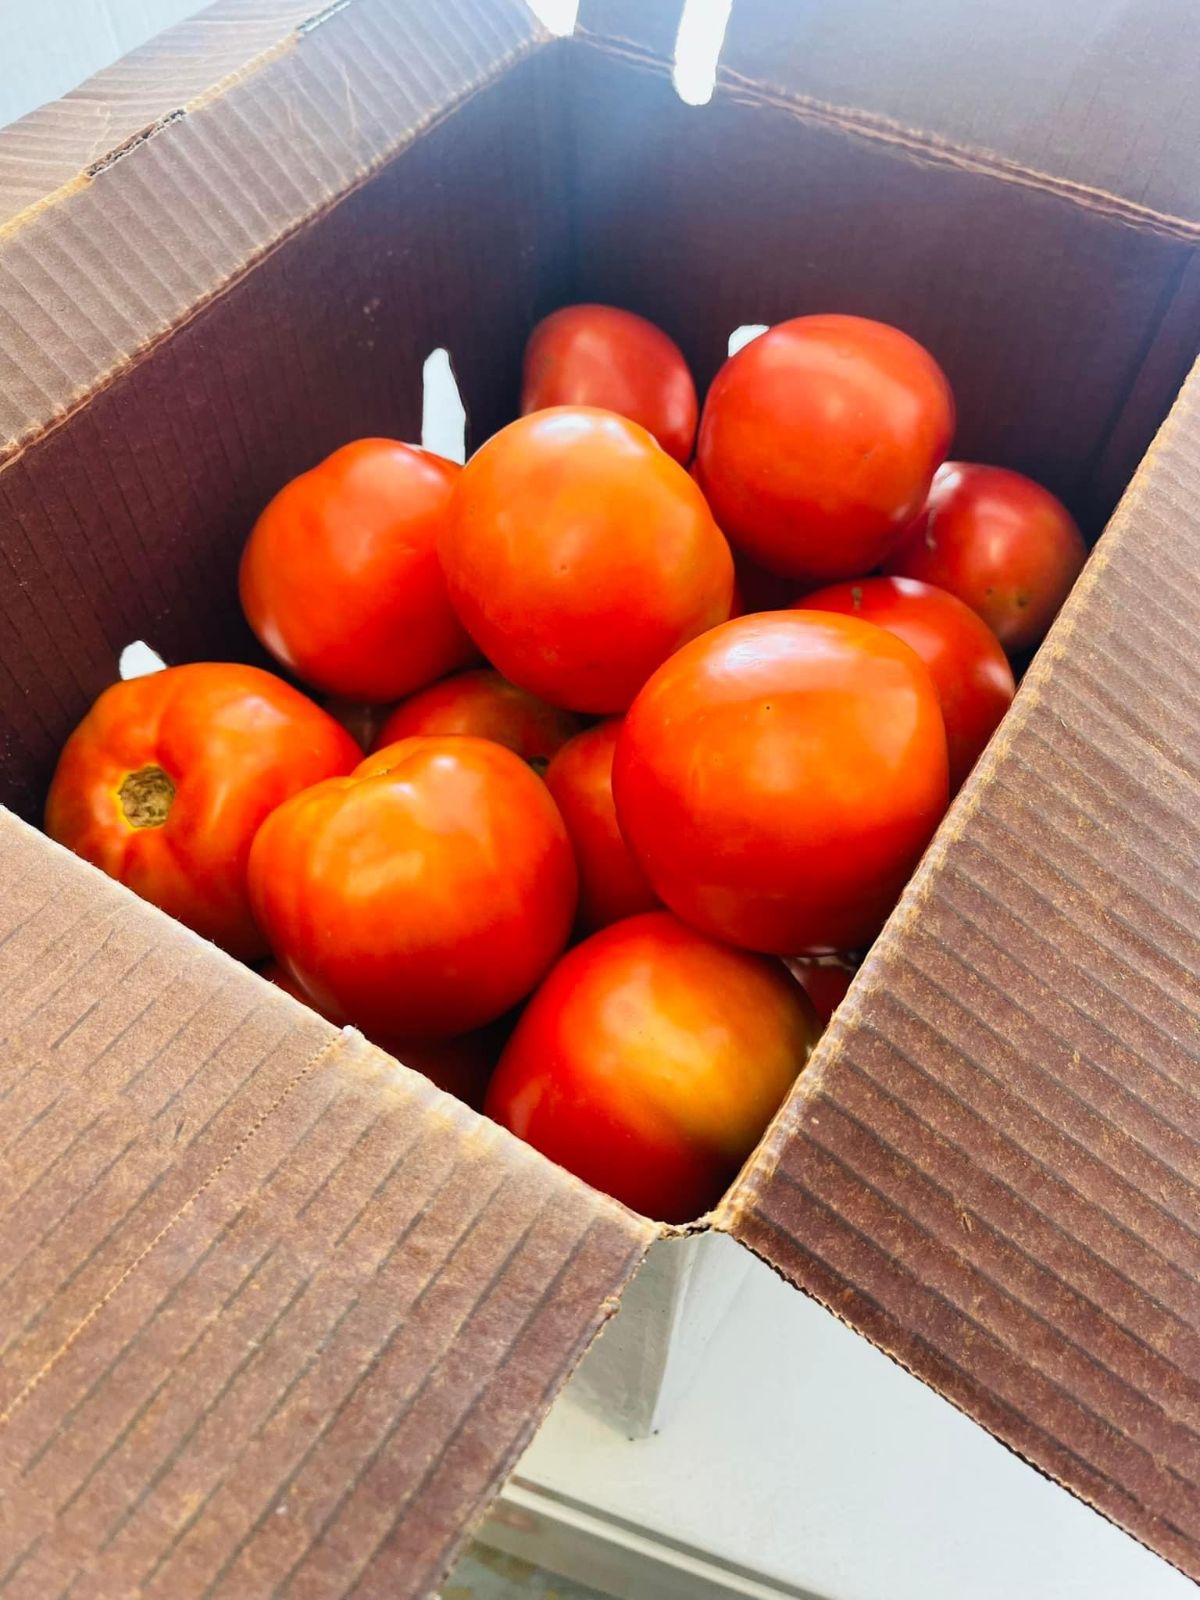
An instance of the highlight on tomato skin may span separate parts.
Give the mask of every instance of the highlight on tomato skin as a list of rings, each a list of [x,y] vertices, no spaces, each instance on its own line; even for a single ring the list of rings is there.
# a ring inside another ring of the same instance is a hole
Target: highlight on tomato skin
[[[454,463],[414,445],[379,437],[352,441],[283,486],[259,515],[243,552],[239,577],[240,598],[247,620],[264,647],[314,690],[345,700],[378,703],[393,701],[478,658],[450,604],[435,547],[461,469]]]
[[[810,1002],[778,961],[721,945],[664,912],[652,912],[614,924],[576,946],[557,963],[527,1005],[501,1057],[485,1101],[486,1113],[588,1183],[645,1215],[671,1224],[694,1220],[715,1205],[754,1149],[807,1060],[821,1027]]]
[[[638,425],[610,412],[584,407],[558,407],[531,413],[504,427],[480,448],[461,472],[438,547],[452,603],[477,646],[503,677],[553,704],[578,712],[610,715],[625,709],[652,671],[688,640],[728,617],[733,593],[733,558],[703,496],[684,470]]]
[[[667,453],[684,466],[691,459],[699,410],[695,385],[682,352],[672,339],[652,322],[628,311],[605,305],[577,303],[551,313],[534,328],[525,347],[521,414],[560,405],[596,407],[617,413],[647,429]]]
[[[1016,471],[994,466],[950,460],[935,475],[926,504],[882,567],[885,574],[920,579],[952,593],[984,619],[1009,655],[1019,656],[1035,648],[1042,640],[1082,570],[1088,553],[1081,532],[1066,507],[1047,489]]]
[[[689,643],[651,677],[626,716],[614,757],[613,790],[621,832],[654,890],[671,910],[713,938],[787,957],[865,948],[876,935],[931,837],[948,803],[948,758],[943,717],[930,674],[910,646],[874,624],[834,613],[794,610],[739,617]]]
[[[324,1014],[379,1038],[452,1037],[496,1019],[531,991],[567,942],[577,906],[577,873],[565,825],[541,778],[514,753],[493,742],[467,736],[415,736],[367,756],[349,776],[310,788],[273,812],[259,830],[250,853],[249,882],[252,904],[273,952]]]
[[[705,399],[697,441],[696,476],[716,520],[734,547],[763,569],[810,584],[825,583],[867,572],[889,553],[923,505],[934,473],[946,456],[954,431],[955,405],[948,381],[931,354],[901,330],[863,317],[814,314],[779,323],[738,350],[720,369]]]
[[[559,809],[571,839],[580,876],[579,923],[587,931],[593,931],[629,916],[659,908],[661,904],[626,844],[618,824],[612,790],[612,762],[623,719],[614,717],[576,735],[556,755],[544,773],[546,784]]]
[[[795,609],[827,611],[858,617],[890,632],[914,649],[930,673],[943,713],[947,738],[952,794],[961,787],[1016,695],[1013,671],[999,641],[979,615],[950,592],[912,578],[872,577],[836,584],[811,593],[795,603]]]
[[[363,754],[340,724],[294,687],[258,667],[228,663],[191,663],[116,682],[103,692],[64,744],[47,796],[44,819],[47,834],[162,910],[243,960],[265,955],[268,945],[252,911],[247,882],[248,858],[256,831],[273,808],[314,783],[348,772]]]
[[[508,682],[497,671],[485,667],[450,676],[406,699],[384,719],[370,746],[374,751],[411,735],[471,735],[500,743],[534,766],[542,769],[585,725],[581,717],[550,704]]]

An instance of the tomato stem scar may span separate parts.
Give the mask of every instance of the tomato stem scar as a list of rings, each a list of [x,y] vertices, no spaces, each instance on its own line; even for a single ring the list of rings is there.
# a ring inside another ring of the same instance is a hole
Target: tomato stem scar
[[[175,796],[175,785],[163,769],[155,765],[149,765],[126,775],[118,791],[118,796],[125,819],[133,829],[160,827],[166,822]]]

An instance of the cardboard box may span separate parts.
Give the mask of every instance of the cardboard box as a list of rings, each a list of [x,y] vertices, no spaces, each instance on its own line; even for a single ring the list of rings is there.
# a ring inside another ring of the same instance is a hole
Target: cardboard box
[[[521,342],[538,315],[573,299],[616,301],[662,322],[707,383],[735,326],[830,308],[895,320],[935,351],[960,400],[957,454],[1021,467],[1064,496],[1093,536],[1121,503],[997,739],[950,814],[817,1056],[710,1226],[753,1249],[1011,1446],[1193,1576],[1200,1576],[1200,1203],[1197,563],[1200,558],[1200,379],[1185,380],[1200,329],[1198,11],[1178,0],[961,7],[955,0],[735,3],[710,104],[686,105],[671,83],[677,1],[585,0],[573,38],[555,38],[520,0],[337,0],[226,0],[0,137],[0,714],[3,718],[0,1015],[4,1019],[0,1410],[0,1594],[8,1597],[428,1595],[660,1229],[605,1200],[51,845],[32,829],[60,742],[136,638],[173,660],[256,656],[232,598],[236,557],[254,514],[282,481],[354,434],[418,435],[425,357],[449,350],[477,441],[514,413]]]

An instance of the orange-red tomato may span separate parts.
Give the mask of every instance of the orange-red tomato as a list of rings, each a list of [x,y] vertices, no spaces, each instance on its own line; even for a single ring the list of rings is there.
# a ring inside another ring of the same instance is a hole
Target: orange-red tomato
[[[319,465],[286,484],[261,513],[243,553],[240,576],[241,601],[248,620],[264,646],[308,684],[343,699],[376,702],[394,700],[471,661],[476,655],[449,604],[435,546],[460,467],[418,447],[386,439],[362,439],[336,450]]]
[[[738,618],[687,645],[652,677],[631,708],[619,737],[612,775],[621,831],[655,891],[669,908],[700,929],[736,944],[785,955],[861,949],[875,936],[948,804],[947,757],[943,718],[929,673],[909,646],[873,624],[830,613],[787,611]]]
[[[578,734],[554,757],[545,773],[545,781],[561,813],[573,846],[580,877],[579,921],[589,930],[659,907],[659,902],[620,834],[612,793],[612,762],[622,719],[612,718]]]
[[[500,743],[531,764],[542,767],[583,727],[581,719],[511,684],[492,669],[479,669],[449,677],[406,700],[386,718],[374,742],[375,749],[416,734],[471,735]]]
[[[371,1041],[405,1065],[425,1075],[439,1088],[478,1110],[482,1109],[486,1087],[497,1058],[501,1042],[490,1027],[449,1039],[375,1039]],[[261,970],[261,976],[312,1009],[317,1009],[300,983],[277,962],[272,962]]]
[[[886,563],[886,572],[919,579],[950,591],[982,617],[1009,653],[1026,651],[1040,643],[1086,561],[1087,550],[1077,525],[1061,502],[1046,489],[1020,474],[1003,468],[948,461],[936,475],[925,508]]]
[[[672,457],[684,464],[690,459],[695,438],[698,410],[696,388],[679,346],[654,324],[628,311],[602,305],[582,304],[569,306],[552,313],[536,326],[526,345],[521,408],[523,414],[559,405],[598,407],[621,415],[643,426]]]
[[[45,827],[50,836],[201,934],[246,960],[265,954],[267,945],[251,913],[246,877],[251,842],[267,814],[302,788],[350,770],[362,755],[346,731],[304,695],[268,672],[248,666],[199,662],[116,683],[103,692],[65,744],[46,800]]]
[[[556,965],[524,1011],[496,1069],[484,1106],[488,1114],[578,1176],[645,1215],[676,1224],[697,1217],[714,1205],[755,1146],[806,1061],[820,1026],[805,997],[778,963],[718,944],[660,911],[621,921],[577,945]]]
[[[609,713],[624,710],[651,672],[679,646],[728,616],[732,595],[732,557],[699,489],[641,426],[613,414],[590,408],[554,408],[522,417],[488,440],[463,470],[438,547],[452,600],[470,635],[504,676],[551,703],[579,711]]]
[[[511,751],[489,741],[463,736],[407,738],[368,757],[348,777],[316,785],[272,813],[255,839],[248,870],[252,904],[275,954],[325,1016],[354,1023],[375,1038],[447,1037],[470,1030],[501,1015],[531,990],[566,942],[576,909],[577,877],[566,829],[541,779]]]
[[[893,577],[875,577],[823,588],[797,602],[797,607],[857,616],[889,631],[913,648],[929,671],[941,705],[946,727],[952,793],[960,788],[1016,694],[1013,673],[1000,643],[976,612],[948,592],[917,580]]]
[[[786,962],[787,967],[811,1001],[823,1027],[827,1026],[853,980],[855,969],[839,957],[829,957],[792,959]]]
[[[717,522],[734,545],[768,570],[806,581],[826,582],[867,572],[889,552],[923,504],[935,469],[945,457],[954,429],[954,402],[946,377],[926,350],[898,329],[856,316],[806,316],[779,324],[740,349],[720,370],[705,401],[697,447],[698,476]]]

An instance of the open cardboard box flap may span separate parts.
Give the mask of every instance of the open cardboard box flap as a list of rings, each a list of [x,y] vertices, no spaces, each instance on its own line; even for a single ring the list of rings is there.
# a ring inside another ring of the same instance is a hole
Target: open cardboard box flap
[[[258,654],[231,601],[235,558],[255,512],[281,481],[355,433],[418,434],[421,362],[434,345],[450,349],[477,441],[513,413],[521,342],[537,315],[572,298],[614,299],[662,320],[707,381],[735,324],[832,306],[895,319],[932,345],[960,395],[959,454],[1004,460],[1050,482],[1094,532],[1142,457],[1194,354],[1199,300],[1194,11],[1172,3],[1039,5],[804,8],[736,0],[713,104],[683,106],[668,81],[678,7],[587,0],[576,40],[553,42],[519,0],[463,0],[436,13],[412,0],[351,0],[312,17],[299,5],[226,1],[0,137],[0,543],[8,566],[0,631],[5,799],[34,819],[61,739],[139,636],[173,659]],[[12,818],[0,826],[0,1001],[5,1025],[4,1340],[0,1361],[0,1594],[427,1594],[656,1232],[302,1008]],[[1196,1086],[1200,731],[1193,573],[1200,562],[1200,389],[1193,379],[1149,455],[990,752],[957,804],[801,1084],[713,1224],[735,1234],[1004,1440],[1193,1575],[1200,1574],[1200,1093]]]
[[[0,1544],[4,1595],[96,1594],[259,1595],[290,1579],[296,1593],[342,1594],[357,1577],[372,1594],[425,1594],[450,1560],[468,1518],[500,1489],[505,1469],[639,1259],[651,1229],[352,1034],[343,1033],[7,816],[0,820],[6,935],[0,954],[5,1040],[5,1135],[15,1134],[0,1180],[5,1210]]]

